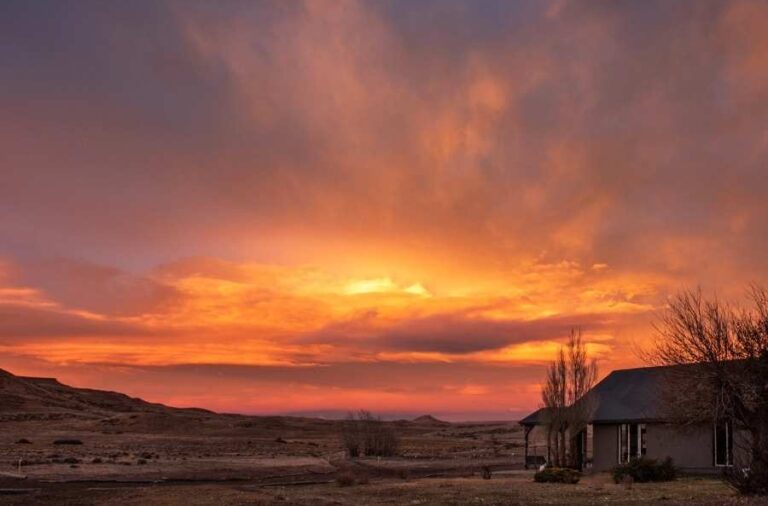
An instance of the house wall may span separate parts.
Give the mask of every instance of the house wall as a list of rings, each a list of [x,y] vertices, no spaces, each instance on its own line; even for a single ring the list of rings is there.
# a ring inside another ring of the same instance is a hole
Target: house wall
[[[617,464],[617,445],[618,441],[617,430],[617,425],[611,424],[596,424],[593,428],[593,469],[597,471],[605,471],[609,470]]]
[[[734,465],[740,468],[748,467],[750,463],[750,458],[752,438],[748,432],[744,431],[738,431],[734,431],[734,442],[733,451]]]
[[[713,428],[709,425],[692,427],[684,429],[676,426],[664,424],[647,424],[647,457],[662,460],[668,457],[672,458],[676,466],[688,472],[714,472],[718,469],[714,466]]]
[[[662,460],[668,457],[672,458],[676,466],[687,472],[698,473],[720,472],[714,465],[713,429],[709,425],[683,429],[675,426],[664,424],[646,424],[646,437],[647,457]],[[594,470],[599,471],[608,471],[617,464],[618,424],[597,424],[594,428]]]

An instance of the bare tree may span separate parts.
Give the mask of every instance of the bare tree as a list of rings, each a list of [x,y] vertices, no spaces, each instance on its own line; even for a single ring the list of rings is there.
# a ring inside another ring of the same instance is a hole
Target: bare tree
[[[567,428],[566,417],[566,393],[567,389],[566,384],[568,378],[566,356],[564,351],[561,347],[556,358],[548,367],[546,381],[542,388],[542,400],[546,409],[544,421],[547,434],[547,461],[558,467],[563,467],[565,460],[565,433]]]
[[[595,359],[589,359],[580,329],[572,332],[567,348],[569,360],[569,366],[568,370],[570,377],[567,386],[567,400],[569,407],[567,413],[568,428],[571,435],[570,442],[570,465],[574,468],[579,457],[576,452],[575,444],[577,435],[586,430],[595,408],[595,399],[588,395],[597,380],[598,372],[597,364]]]
[[[575,446],[575,437],[587,427],[593,408],[593,402],[587,395],[597,380],[597,365],[595,359],[589,360],[581,329],[573,329],[566,347],[561,347],[556,358],[548,367],[546,381],[542,388],[542,400],[546,409],[545,414],[545,424],[547,432],[548,460],[556,467],[576,466],[578,457]]]
[[[726,421],[732,424],[734,433],[745,437],[733,438],[740,446],[730,479],[741,492],[768,494],[768,290],[754,285],[748,292],[752,307],[734,307],[715,298],[705,299],[700,291],[684,291],[671,298],[656,327],[657,338],[653,349],[646,358],[656,364],[686,366],[673,369],[662,393],[665,414],[673,421],[685,424],[719,423]]]

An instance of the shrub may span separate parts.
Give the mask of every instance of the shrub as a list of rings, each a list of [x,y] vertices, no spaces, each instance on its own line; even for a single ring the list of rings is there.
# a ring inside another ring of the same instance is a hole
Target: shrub
[[[621,483],[626,476],[630,476],[634,481],[642,483],[647,482],[671,481],[677,478],[678,470],[674,465],[672,459],[668,458],[661,462],[655,459],[642,457],[637,459],[632,459],[628,463],[619,465],[613,468],[612,475],[615,483]]]
[[[54,445],[82,445],[83,443],[81,440],[77,439],[58,439],[53,442]]]
[[[342,442],[350,457],[367,456],[391,456],[397,454],[399,441],[395,430],[380,419],[367,411],[361,411],[356,415],[350,414],[342,424],[341,430]]]
[[[31,444],[33,443],[29,440],[25,438],[20,438],[22,439],[17,440],[15,444]]]
[[[337,474],[336,478],[336,482],[338,486],[342,487],[353,486],[356,482],[356,477],[354,473],[350,471],[342,471]]]
[[[538,472],[534,475],[534,481],[541,483],[558,483],[575,484],[579,482],[581,476],[580,472],[572,469],[550,467]]]
[[[358,457],[362,454],[363,438],[361,423],[350,413],[345,421],[342,422],[341,433],[342,443],[348,454],[352,458]]]
[[[763,473],[754,473],[750,467],[744,467],[737,464],[730,468],[723,469],[723,476],[726,481],[738,491],[742,494],[747,495],[768,495],[768,483],[763,482]]]

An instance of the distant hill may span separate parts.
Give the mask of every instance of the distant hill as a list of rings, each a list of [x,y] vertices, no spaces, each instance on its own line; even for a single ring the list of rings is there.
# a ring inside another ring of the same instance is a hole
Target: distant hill
[[[45,378],[17,376],[0,368],[0,417],[8,414],[25,415],[34,418],[55,414],[59,416],[79,418],[101,418],[122,413],[213,413],[206,410],[173,408],[135,398],[116,392],[91,389],[77,388],[65,385],[53,378]]]
[[[416,424],[423,425],[436,425],[434,426],[450,425],[450,423],[445,421],[440,420],[436,418],[431,415],[427,414],[428,415],[423,415],[413,419],[412,422]]]
[[[157,403],[153,403],[117,392],[68,386],[53,378],[17,376],[0,368],[0,421],[51,420],[71,419],[96,424],[105,430],[114,430],[162,432],[180,429],[187,426],[250,427],[273,425],[313,424],[319,427],[333,426],[338,420],[346,417],[347,411],[312,411],[266,416],[230,414],[221,414],[199,408],[176,408]],[[446,426],[452,424],[428,414],[412,418],[413,413],[382,413],[382,419],[424,427]]]

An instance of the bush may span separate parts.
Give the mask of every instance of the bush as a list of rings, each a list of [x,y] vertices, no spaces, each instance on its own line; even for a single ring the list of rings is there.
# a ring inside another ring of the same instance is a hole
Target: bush
[[[634,481],[639,483],[650,482],[672,481],[677,478],[678,470],[674,465],[672,459],[668,458],[661,462],[655,459],[642,457],[638,459],[633,459],[628,463],[619,465],[613,468],[612,475],[615,483],[621,483],[627,475],[632,477]]]
[[[338,473],[336,477],[336,481],[337,485],[341,487],[345,487],[355,485],[356,481],[356,477],[354,473],[350,471],[343,471]]]
[[[768,495],[768,483],[765,479],[767,473],[755,473],[748,467],[744,467],[737,464],[730,468],[723,469],[723,474],[726,481],[743,495]]]
[[[53,442],[54,445],[82,445],[83,443],[81,440],[77,439],[58,439]]]
[[[399,442],[395,429],[367,411],[361,411],[356,415],[350,414],[341,427],[342,444],[350,457],[369,456],[392,456],[397,454]]]
[[[541,483],[558,483],[575,484],[579,482],[581,476],[581,472],[571,469],[550,467],[538,472],[534,475],[534,481]]]

